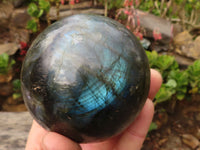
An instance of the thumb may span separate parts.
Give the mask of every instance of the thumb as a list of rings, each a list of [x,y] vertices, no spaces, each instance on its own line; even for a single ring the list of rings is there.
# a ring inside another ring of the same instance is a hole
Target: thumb
[[[80,145],[76,143],[70,139],[59,134],[54,132],[48,132],[43,138],[41,147],[42,145],[43,150],[81,150],[81,149]]]

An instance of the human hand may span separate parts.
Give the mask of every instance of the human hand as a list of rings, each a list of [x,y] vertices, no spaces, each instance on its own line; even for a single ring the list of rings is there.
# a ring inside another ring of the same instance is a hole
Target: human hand
[[[140,113],[135,120],[124,132],[117,136],[109,139],[105,141],[97,143],[81,144],[76,143],[70,139],[59,134],[54,132],[50,132],[41,127],[36,121],[33,121],[33,122],[29,135],[26,147],[26,150],[137,150],[141,149],[142,145],[144,141],[150,125],[153,117],[154,111],[154,106],[152,101],[150,101],[154,98],[160,87],[162,82],[162,78],[160,74],[156,71],[152,69],[151,70],[151,81],[149,94],[145,104],[143,108]]]

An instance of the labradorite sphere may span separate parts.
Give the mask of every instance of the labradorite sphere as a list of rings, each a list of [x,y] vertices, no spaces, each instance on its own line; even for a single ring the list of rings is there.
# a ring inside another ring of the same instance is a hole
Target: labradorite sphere
[[[94,15],[82,15],[71,16],[56,22],[43,31],[35,40],[32,44],[23,63],[21,78],[22,92],[25,103],[28,109],[36,121],[47,130],[53,131],[68,137],[77,142],[90,142],[101,141],[120,133],[132,123],[139,112],[142,108],[146,100],[148,94],[150,81],[150,74],[148,62],[145,52],[136,37],[120,23],[106,17]]]

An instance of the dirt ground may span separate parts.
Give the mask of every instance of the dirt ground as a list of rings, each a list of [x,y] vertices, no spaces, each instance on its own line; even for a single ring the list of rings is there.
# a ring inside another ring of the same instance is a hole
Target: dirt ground
[[[151,132],[148,136],[145,142],[142,150],[196,150],[200,150],[200,117],[200,95],[196,95],[194,96],[188,100],[184,100],[180,101],[177,102],[173,112],[169,112],[169,105],[165,105],[166,110],[158,107],[154,117],[154,121],[158,125],[158,129]]]

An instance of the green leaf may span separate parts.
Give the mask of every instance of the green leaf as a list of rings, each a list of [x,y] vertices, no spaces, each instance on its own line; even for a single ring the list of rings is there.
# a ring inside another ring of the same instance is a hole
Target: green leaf
[[[15,60],[11,59],[11,61],[8,66],[8,70],[12,69],[12,66],[16,63]]]
[[[42,15],[44,11],[43,9],[39,9],[37,5],[34,3],[30,3],[28,7],[28,10],[27,11],[29,15],[36,18],[40,18]]]
[[[14,79],[12,83],[14,91],[20,91],[21,87],[21,83],[19,79],[15,79],[15,81]]]
[[[16,63],[15,60],[12,59],[10,63],[11,66],[15,64]]]
[[[178,63],[176,62],[174,57],[173,56],[165,55],[158,55],[158,53],[154,51],[151,52],[147,51],[146,52],[147,56],[149,61],[150,67],[155,69],[159,71],[162,75],[162,76],[165,81],[168,75],[171,70],[177,70],[178,68]]]
[[[183,4],[183,0],[175,0],[176,3],[180,5],[182,2]]]
[[[21,93],[13,93],[12,97],[14,98],[12,99],[17,99],[21,97],[22,97]]]
[[[8,70],[9,60],[9,55],[5,53],[4,53],[0,55],[0,74],[6,74]]]
[[[177,92],[176,97],[178,100],[183,100],[185,96],[186,95],[182,93],[178,93]]]
[[[151,51],[153,52],[146,51],[146,54],[148,58],[149,62],[151,68],[155,68],[154,67],[157,62],[158,55],[156,51]]]
[[[198,2],[200,1],[196,2],[195,9],[200,9],[200,2]]]
[[[118,9],[122,7],[123,6],[124,0],[107,0],[107,4],[108,10],[114,9]],[[99,0],[99,2],[103,3],[105,6],[105,0]]]
[[[139,5],[139,9],[143,10],[144,11],[148,11],[152,8],[154,8],[154,4],[153,0],[147,0],[149,1],[144,1],[143,3]]]
[[[37,4],[38,0],[29,0],[29,2],[36,2]]]
[[[148,132],[151,132],[152,130],[156,130],[158,127],[156,123],[154,122],[153,121],[150,125]]]
[[[165,85],[170,88],[176,88],[177,86],[177,82],[175,80],[172,79],[168,80],[168,81]]]
[[[176,88],[175,86],[176,94],[177,99],[182,100],[185,96],[187,91],[188,81],[188,75],[187,71],[173,70],[169,73],[168,80],[174,80],[177,84]]]
[[[175,94],[175,92],[176,92],[174,88],[170,87],[169,88],[166,84],[162,84],[162,85],[155,97],[156,101],[155,99],[155,103],[161,103],[165,101],[170,100],[173,94]]]
[[[198,87],[195,87],[190,90],[189,91],[190,94],[194,94],[198,93],[198,89],[199,90]],[[199,91],[199,92],[200,92],[200,91]]]
[[[35,20],[33,19],[31,20],[29,20],[26,27],[27,27],[27,29],[34,31],[32,32],[37,32],[37,24]]]
[[[188,67],[187,72],[189,76],[189,81],[190,85],[192,88],[193,89],[197,88],[197,90],[198,88],[200,93],[200,60],[196,60],[193,64]]]
[[[15,63],[15,60],[9,58],[9,55],[5,53],[4,53],[0,55],[0,74],[7,74],[10,69],[12,69],[12,67]]]
[[[153,9],[152,12],[154,15],[159,16],[161,15],[161,11],[157,9]]]
[[[28,10],[27,11],[29,15],[33,17],[37,17],[39,13],[39,10],[36,4],[34,3],[30,3],[28,7]]]
[[[43,0],[39,0],[39,5],[40,9],[45,10],[43,11],[48,12],[50,9],[50,5],[49,1]]]
[[[195,61],[192,65],[188,67],[188,70],[189,74],[193,75],[192,79],[193,78],[196,77],[196,78],[200,77],[200,60],[196,60],[198,61]]]
[[[158,57],[156,65],[159,69],[163,71],[168,69],[174,62],[175,61],[174,57],[166,55],[162,55]]]
[[[188,75],[187,71],[173,70],[169,73],[168,79],[174,79],[177,83],[180,88],[181,85],[181,87],[189,85],[188,84]]]
[[[42,9],[41,9],[38,14],[37,17],[38,18],[40,18],[43,14],[44,10]]]

